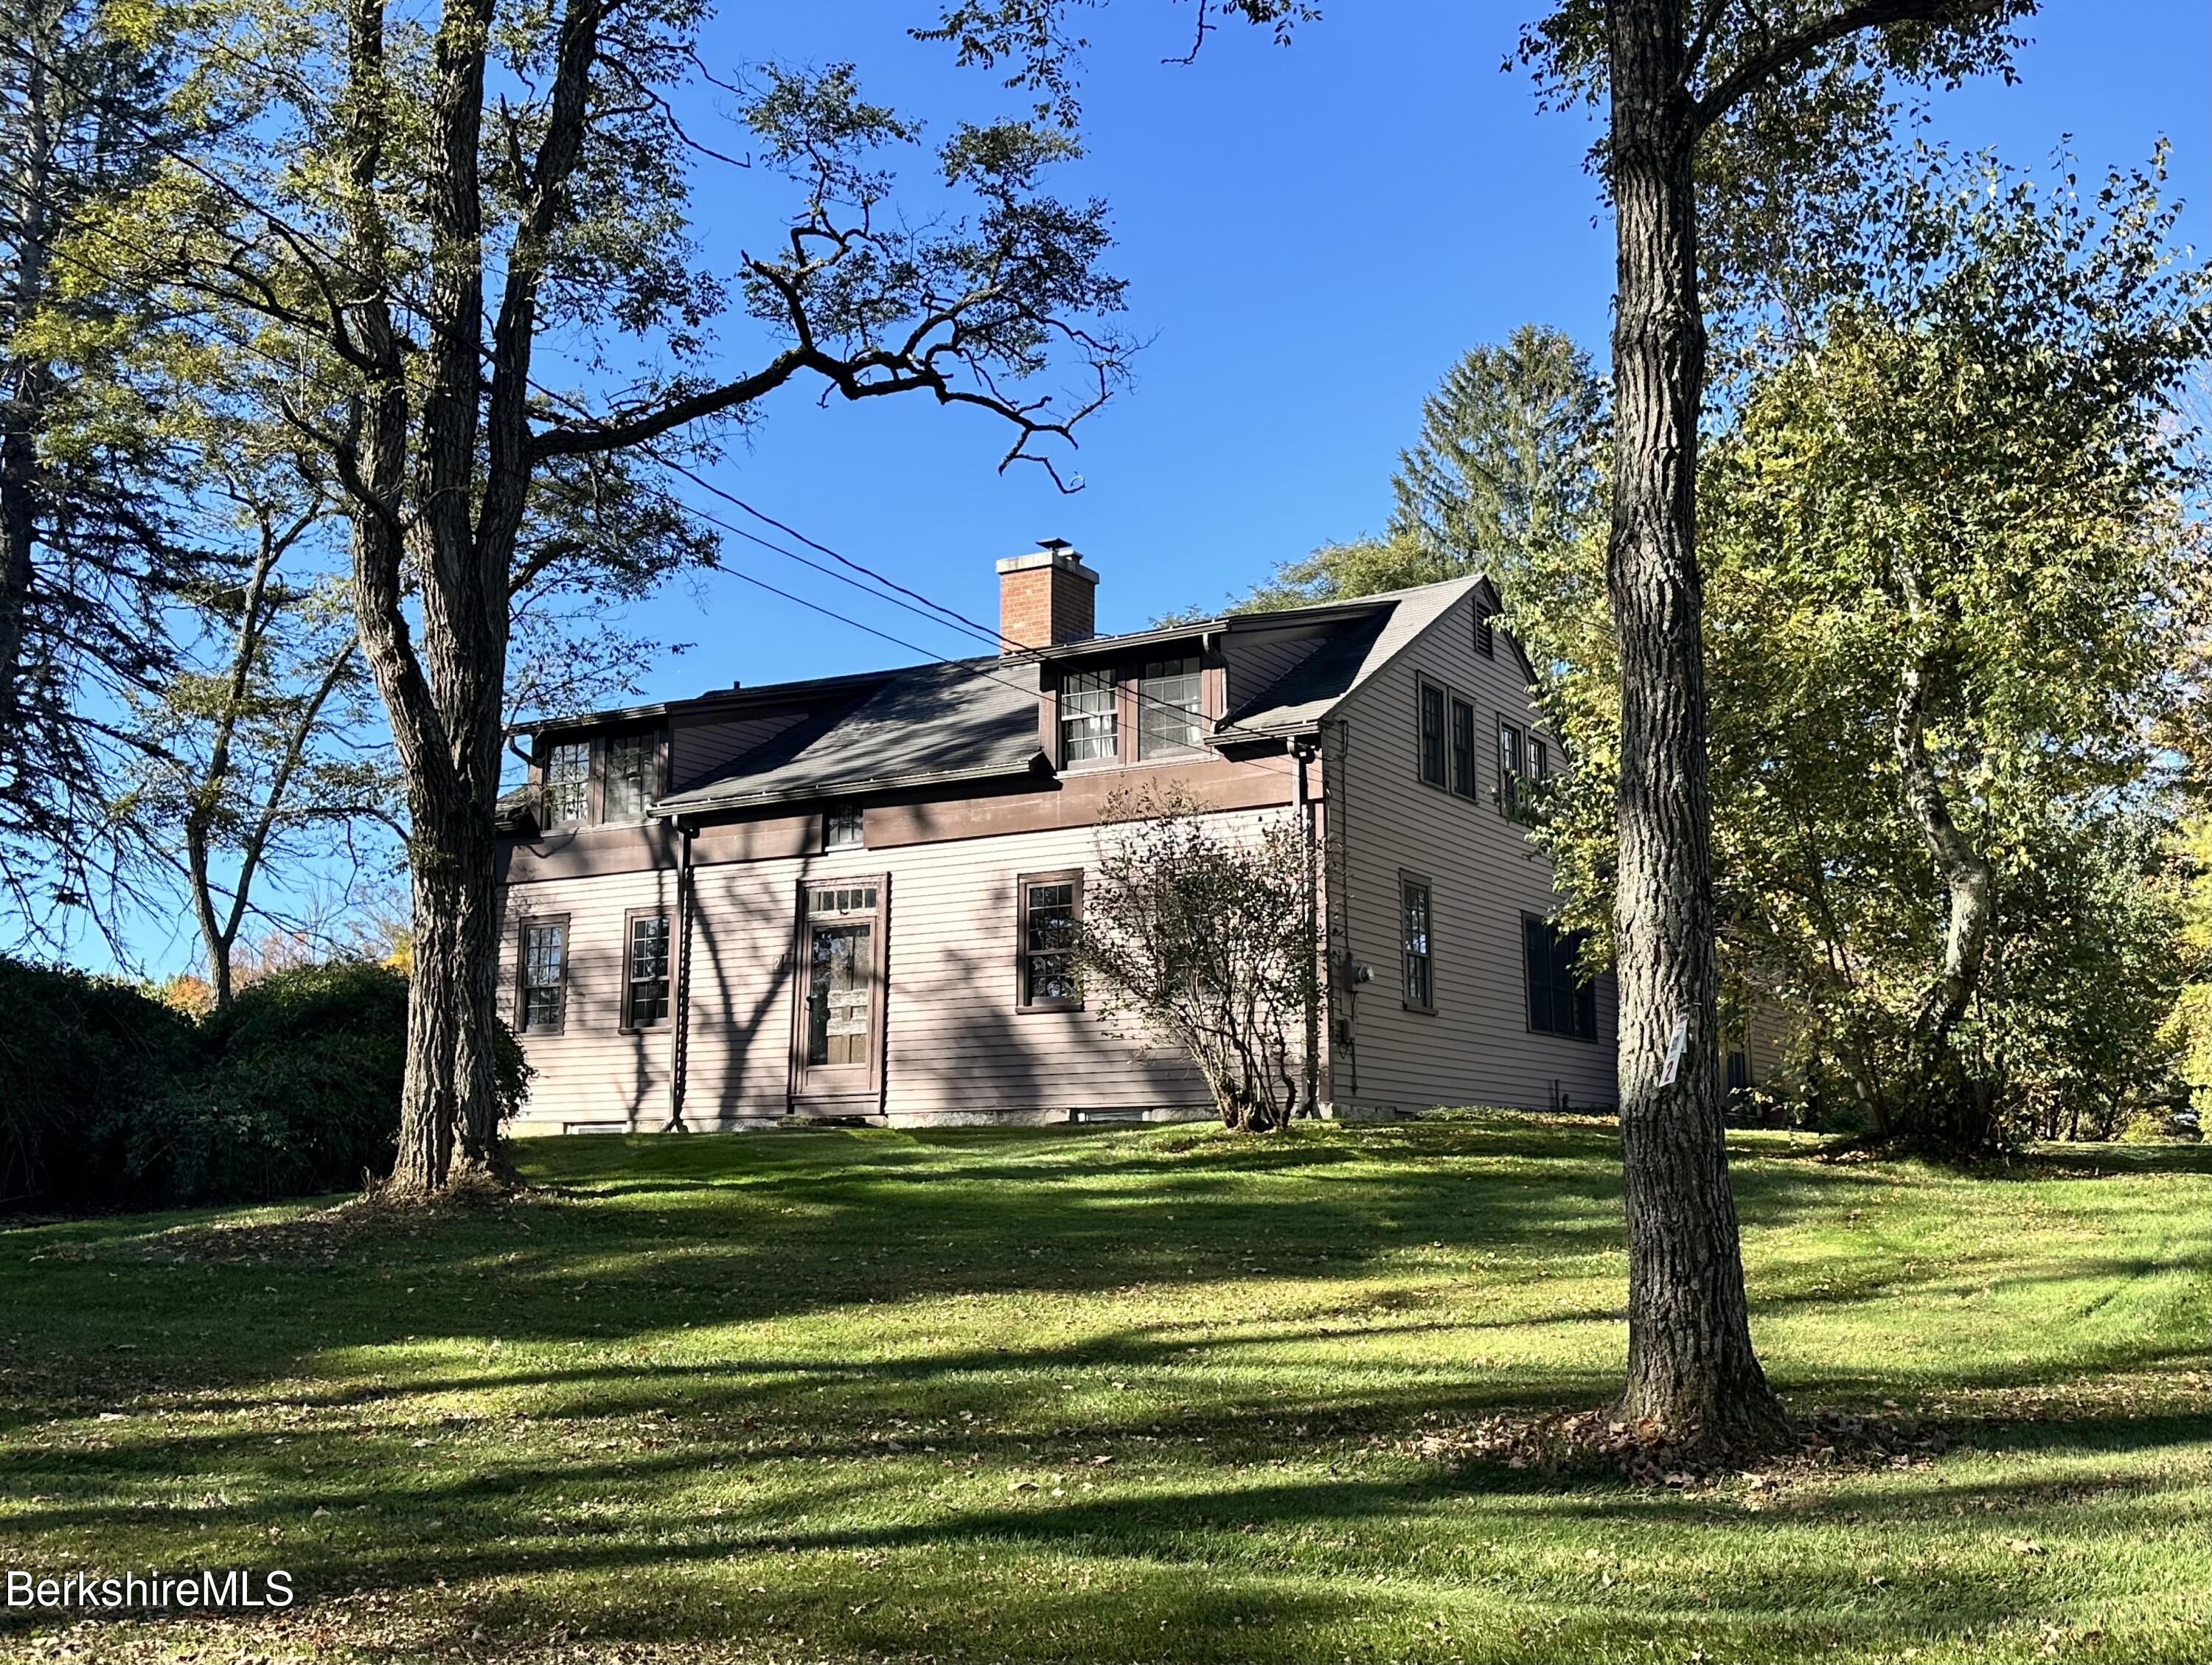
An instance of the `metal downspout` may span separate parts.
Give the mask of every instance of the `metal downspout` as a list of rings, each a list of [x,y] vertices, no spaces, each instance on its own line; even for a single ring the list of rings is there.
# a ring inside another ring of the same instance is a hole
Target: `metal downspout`
[[[688,1024],[693,908],[692,886],[692,853],[696,830],[678,819],[675,824],[678,840],[676,891],[675,984],[671,1029],[670,1091],[670,1119],[665,1132],[689,1132],[684,1118],[688,1063]]]
[[[1316,832],[1308,769],[1316,751],[1311,739],[1302,737],[1292,741],[1291,748],[1296,762],[1296,803],[1301,839],[1304,887],[1301,988],[1303,1012],[1303,1115],[1310,1118],[1318,1115],[1319,1039],[1318,927],[1318,880]]]

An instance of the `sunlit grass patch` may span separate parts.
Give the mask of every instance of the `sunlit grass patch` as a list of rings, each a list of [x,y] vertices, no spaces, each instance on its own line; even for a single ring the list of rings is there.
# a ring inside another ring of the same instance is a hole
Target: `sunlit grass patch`
[[[1682,1490],[1424,1456],[1437,1433],[1496,1415],[1599,1404],[1616,1383],[1624,1343],[1617,1149],[1603,1123],[1480,1114],[1382,1127],[1307,1127],[1257,1143],[1193,1127],[548,1140],[523,1148],[538,1191],[512,1204],[433,1217],[334,1218],[328,1206],[64,1222],[0,1231],[0,1546],[9,1566],[64,1571],[234,1565],[292,1570],[303,1599],[283,1614],[70,1619],[0,1609],[0,1654],[302,1658],[1617,1659],[2179,1659],[2207,1651],[2207,1187],[2201,1153],[2045,1158],[1983,1178],[1908,1164],[1832,1164],[1786,1134],[1739,1139],[1736,1171],[1756,1330],[1771,1374],[1795,1405],[1942,1420],[1960,1442],[1926,1461]]]

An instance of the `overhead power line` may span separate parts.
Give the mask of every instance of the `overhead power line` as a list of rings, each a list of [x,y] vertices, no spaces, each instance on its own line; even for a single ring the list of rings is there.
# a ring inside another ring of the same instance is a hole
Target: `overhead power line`
[[[638,448],[658,465],[878,586],[877,590],[717,516],[651,482],[639,482],[641,489],[684,513],[943,627],[949,625],[988,644],[997,653],[1027,646],[807,534],[647,445]],[[297,249],[309,249],[339,270],[374,289],[389,291],[428,320],[428,307],[387,275],[375,279],[362,272],[314,232],[302,229],[183,149],[156,130],[143,112],[125,106],[118,111],[138,128],[149,146],[206,180],[246,211],[263,220]],[[963,664],[718,562],[717,568],[805,609],[949,667]],[[295,363],[210,325],[218,338],[337,398],[355,397],[356,390],[336,386]],[[89,231],[142,259],[153,258],[151,252],[103,225],[89,225],[58,202],[47,204],[79,231]],[[21,42],[0,39],[0,47],[88,97],[88,91],[61,68]],[[590,420],[596,415],[578,401],[526,375],[526,385],[541,396]],[[1128,690],[1137,703],[1186,719],[1194,714],[1188,708],[1151,696],[1139,683]],[[106,276],[58,248],[54,252],[93,277]],[[1263,759],[1228,759],[1242,766],[1267,768]],[[472,343],[479,358],[489,357],[479,334]],[[1003,684],[1034,693],[1027,685],[994,675]],[[975,674],[992,675],[978,665]]]

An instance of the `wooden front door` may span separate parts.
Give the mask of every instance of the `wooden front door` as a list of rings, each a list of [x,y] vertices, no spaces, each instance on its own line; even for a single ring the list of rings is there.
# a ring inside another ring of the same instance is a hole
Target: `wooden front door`
[[[883,1077],[883,1029],[887,878],[877,877],[809,881],[800,887],[795,962],[795,1009],[791,1097],[793,1113],[842,1114],[868,1113],[880,1107]]]

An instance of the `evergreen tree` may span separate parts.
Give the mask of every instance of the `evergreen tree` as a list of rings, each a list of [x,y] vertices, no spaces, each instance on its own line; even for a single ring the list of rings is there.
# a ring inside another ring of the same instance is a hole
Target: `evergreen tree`
[[[112,726],[130,693],[157,687],[168,662],[161,610],[195,569],[192,551],[175,536],[170,463],[147,422],[108,401],[108,354],[76,350],[94,333],[112,344],[143,321],[143,296],[116,281],[112,250],[75,241],[77,225],[96,204],[149,178],[167,128],[151,121],[173,80],[159,33],[121,34],[97,0],[0,0],[0,866],[11,934],[57,948],[69,940],[75,908],[94,906],[102,924],[135,868],[131,845],[108,838],[105,802],[125,746]]]
[[[1604,392],[1588,358],[1562,331],[1524,323],[1503,343],[1478,345],[1455,363],[1422,405],[1419,437],[1401,457],[1390,485],[1395,505],[1385,537],[1328,544],[1282,567],[1238,605],[1255,611],[1372,594],[1481,572],[1490,577],[1510,607],[1531,570],[1555,566],[1562,546],[1584,530],[1600,507],[1597,465],[1603,438]]]

